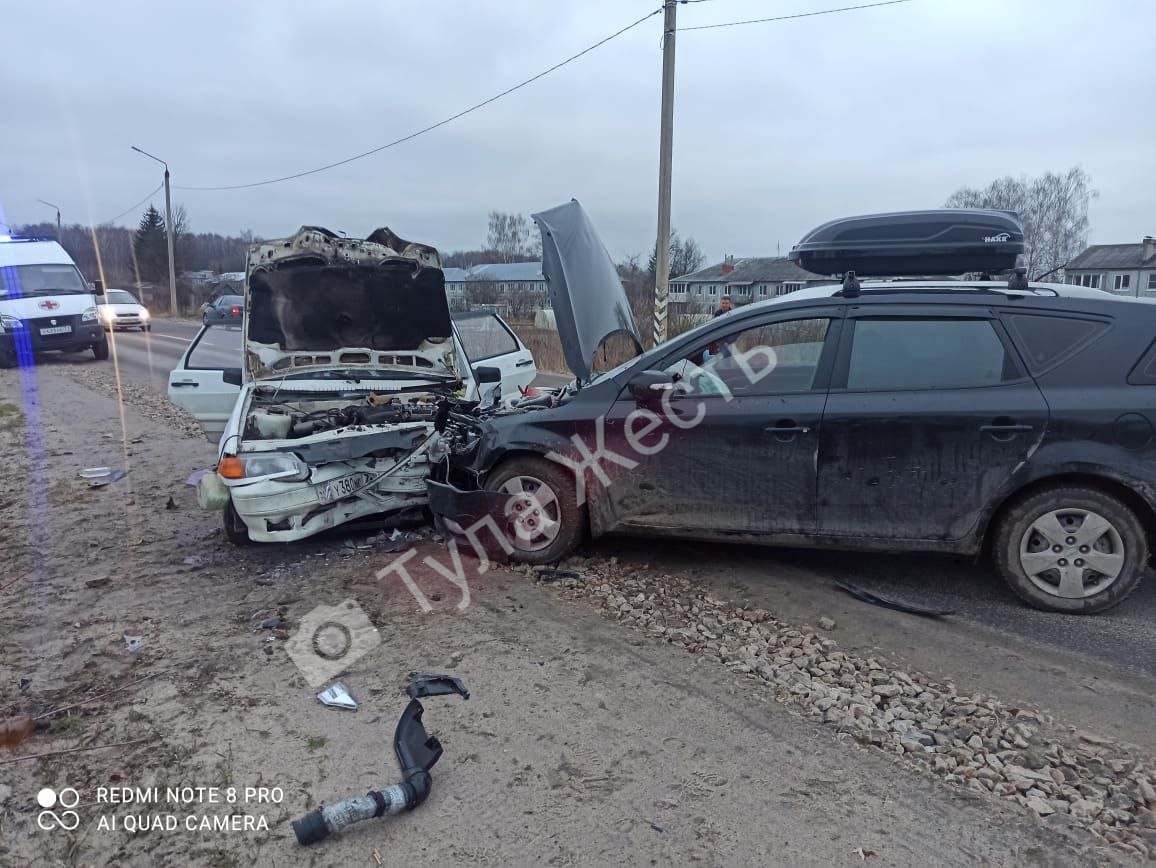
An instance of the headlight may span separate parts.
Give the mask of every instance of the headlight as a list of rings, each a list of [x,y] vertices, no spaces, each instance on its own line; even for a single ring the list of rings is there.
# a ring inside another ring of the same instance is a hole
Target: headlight
[[[82,316],[82,321],[94,321],[98,319],[98,310],[95,306],[85,310]]]
[[[139,315],[142,320],[147,320],[150,318],[150,314],[148,310],[142,307],[140,310]]]
[[[99,308],[99,314],[101,318],[107,321],[114,320],[115,314],[110,306],[103,306]]]
[[[23,322],[17,318],[7,315],[0,315],[0,331],[9,332],[13,332],[23,328]]]
[[[219,474],[228,479],[252,479],[268,477],[277,481],[290,482],[303,481],[309,477],[309,466],[292,453],[270,453],[225,457],[219,462],[218,469]]]

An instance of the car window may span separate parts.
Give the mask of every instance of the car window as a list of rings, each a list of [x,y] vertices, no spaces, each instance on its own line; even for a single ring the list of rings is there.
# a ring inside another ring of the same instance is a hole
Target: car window
[[[106,296],[107,302],[113,304],[136,304],[136,299],[129,293],[122,290],[108,290]]]
[[[243,333],[240,327],[233,325],[206,326],[189,355],[185,369],[213,369],[238,368],[242,366],[243,347]]]
[[[454,320],[463,349],[470,361],[474,363],[508,353],[516,352],[519,348],[517,340],[509,330],[496,315],[487,312],[477,313],[457,314]]]
[[[991,322],[987,320],[951,319],[859,319],[854,322],[847,386],[850,390],[871,391],[914,390],[990,386],[1017,377],[1019,372]]]
[[[1070,356],[1081,349],[1108,326],[1103,322],[1066,317],[1022,314],[1012,314],[1005,318],[1013,335],[1023,350],[1029,367],[1034,372],[1039,372],[1064,357]]]
[[[671,360],[664,369],[680,377],[685,392],[694,395],[764,395],[805,392],[813,388],[829,324],[826,318],[812,318],[759,325],[730,335],[725,338],[700,344],[682,358]]]

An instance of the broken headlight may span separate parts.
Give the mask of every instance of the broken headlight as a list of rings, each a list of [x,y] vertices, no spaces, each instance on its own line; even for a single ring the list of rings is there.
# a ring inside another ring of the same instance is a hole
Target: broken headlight
[[[249,479],[267,477],[275,481],[288,482],[304,481],[309,477],[310,467],[293,453],[271,453],[266,455],[251,455],[242,457],[244,468],[244,478]]]

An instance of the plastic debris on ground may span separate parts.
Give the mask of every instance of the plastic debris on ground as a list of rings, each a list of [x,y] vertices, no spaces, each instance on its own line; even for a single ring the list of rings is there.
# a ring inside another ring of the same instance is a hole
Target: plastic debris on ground
[[[880,596],[853,585],[836,580],[834,584],[849,594],[863,601],[888,609],[928,617],[941,617],[955,614],[954,610],[930,608],[894,600]]]
[[[116,470],[106,467],[84,468],[79,474],[81,478],[87,480],[91,488],[103,487],[119,480],[126,476],[126,471],[120,470]]]
[[[129,652],[134,653],[140,650],[143,646],[144,638],[141,636],[131,636],[124,633],[123,638]]]
[[[357,710],[358,704],[341,682],[336,682],[325,690],[317,694],[317,698],[326,706],[349,710]]]
[[[194,472],[186,479],[186,485],[195,487],[200,480],[202,478],[213,471],[203,469]]]

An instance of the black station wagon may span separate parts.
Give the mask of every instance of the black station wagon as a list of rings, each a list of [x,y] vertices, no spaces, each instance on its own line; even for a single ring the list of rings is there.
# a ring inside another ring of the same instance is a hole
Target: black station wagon
[[[558,393],[507,409],[454,408],[442,418],[442,460],[429,483],[432,509],[443,529],[461,536],[487,518],[506,535],[501,545],[517,561],[548,564],[568,554],[585,536],[619,533],[851,549],[988,555],[1015,593],[1032,606],[1067,613],[1094,613],[1118,604],[1136,587],[1148,566],[1156,519],[1156,303],[1073,286],[1029,282],[1013,262],[1023,247],[1019,220],[1002,212],[926,212],[841,220],[812,232],[791,254],[803,267],[842,279],[736,309],[600,375],[581,376]],[[912,275],[978,272],[981,279],[929,279]],[[582,292],[571,286],[566,298],[579,310]],[[886,281],[859,280],[871,273],[893,275]]]

